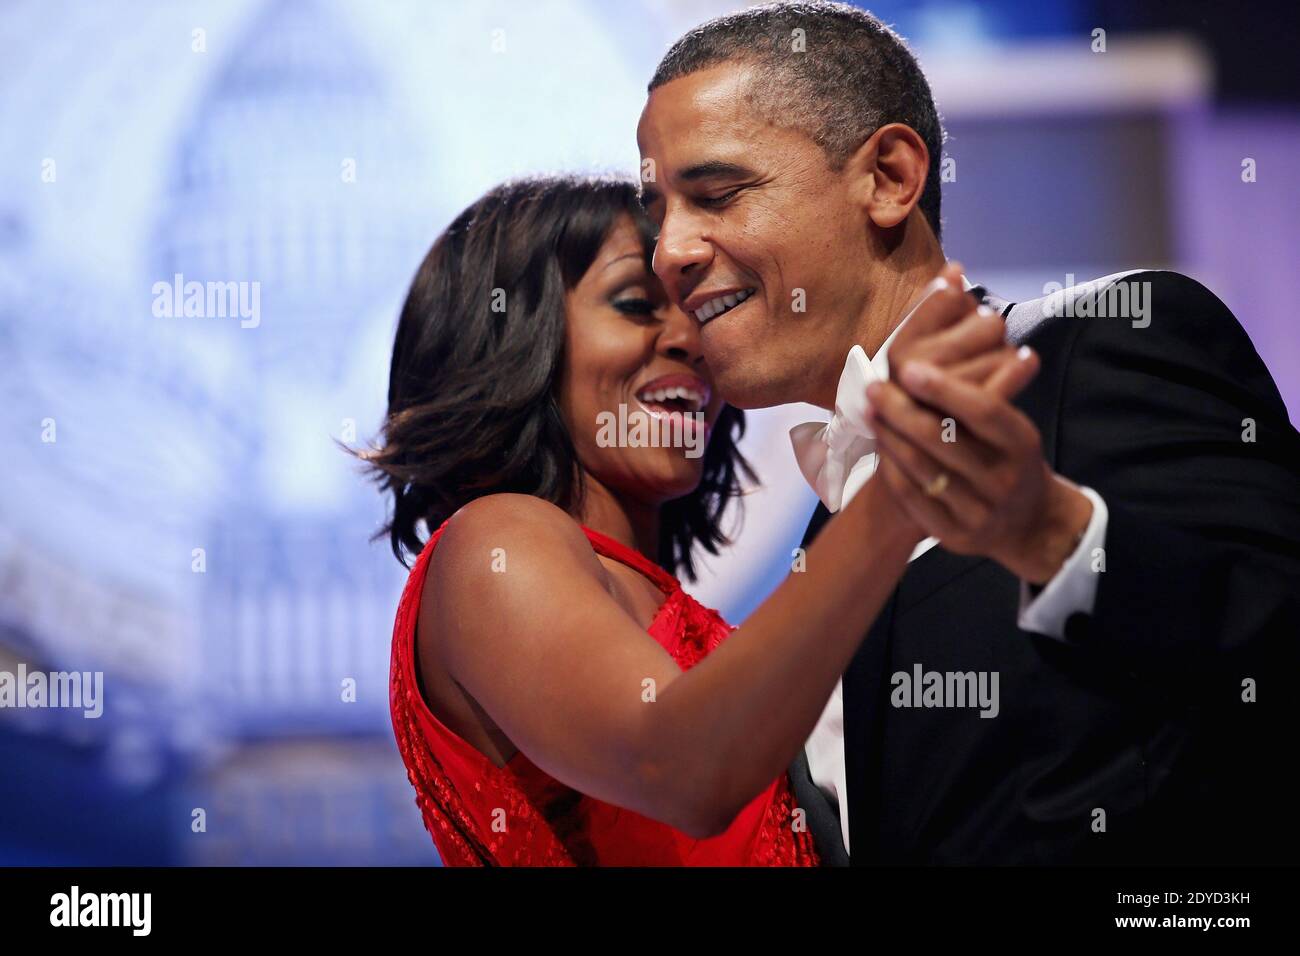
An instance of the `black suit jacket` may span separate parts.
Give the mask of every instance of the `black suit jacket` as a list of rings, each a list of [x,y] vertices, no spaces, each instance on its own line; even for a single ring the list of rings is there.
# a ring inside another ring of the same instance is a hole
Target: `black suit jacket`
[[[996,562],[933,548],[911,564],[844,676],[846,767],[853,863],[1151,863],[1298,862],[1294,775],[1300,654],[1300,444],[1273,381],[1241,326],[1222,302],[1194,280],[1170,271],[1140,271],[1077,286],[1060,296],[1012,305],[978,291],[1007,321],[1009,338],[1036,348],[1042,372],[1016,402],[1041,431],[1045,457],[1058,473],[1101,493],[1110,515],[1093,613],[1070,618],[1063,641],[1017,627],[1019,582]],[[916,666],[939,672],[998,672],[1000,709],[996,718],[981,718],[977,709],[894,707],[891,676]],[[827,863],[846,862],[835,809],[813,785],[802,756],[791,769],[797,796]],[[1148,294],[1149,320],[1077,314],[1120,292]],[[804,540],[808,544],[830,515],[819,505]],[[1074,302],[1073,314],[1060,314],[1064,297]]]

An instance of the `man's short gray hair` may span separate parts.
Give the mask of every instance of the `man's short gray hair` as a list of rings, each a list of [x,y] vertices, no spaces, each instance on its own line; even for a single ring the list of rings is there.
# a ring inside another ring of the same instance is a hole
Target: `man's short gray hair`
[[[919,205],[937,239],[940,235],[940,164],[944,133],[929,85],[916,59],[900,37],[872,14],[843,3],[813,2],[775,2],[711,20],[687,32],[665,54],[648,86],[649,92],[677,78],[728,62],[753,65],[766,74],[750,93],[755,105],[778,125],[807,133],[824,151],[837,170],[859,146],[879,128],[890,123],[903,123],[916,131],[928,148],[930,164]]]

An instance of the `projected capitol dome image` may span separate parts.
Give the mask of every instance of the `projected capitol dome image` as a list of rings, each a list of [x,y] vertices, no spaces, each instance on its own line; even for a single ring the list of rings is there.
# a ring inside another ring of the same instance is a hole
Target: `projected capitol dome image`
[[[436,863],[393,744],[386,690],[392,615],[405,574],[383,542],[368,543],[383,516],[383,501],[336,442],[363,445],[381,422],[391,334],[407,283],[438,229],[478,191],[529,162],[520,152],[450,139],[451,112],[481,109],[465,94],[464,65],[489,59],[492,27],[469,10],[433,21],[419,4],[394,5],[377,21],[346,4],[312,0],[155,7],[127,32],[108,9],[68,3],[62,21],[22,7],[3,14],[20,34],[42,39],[42,60],[19,58],[0,67],[16,87],[61,56],[63,87],[35,83],[3,101],[4,137],[27,145],[3,151],[5,172],[25,185],[0,203],[0,343],[7,466],[0,480],[0,667],[103,673],[103,715],[95,720],[61,710],[6,710],[0,720],[0,760],[24,770],[0,783],[0,813],[27,821],[10,862],[218,863]],[[158,287],[237,289],[256,314],[158,309]],[[490,63],[481,96],[522,87],[528,66]],[[599,37],[600,17],[577,4],[567,22],[548,22],[555,35]],[[546,162],[592,165],[619,133],[614,129]],[[536,103],[502,122],[507,140],[549,120]],[[637,100],[636,82],[615,77],[602,96]],[[420,56],[410,51],[422,31],[438,40]],[[48,792],[67,793],[66,805],[50,804]]]

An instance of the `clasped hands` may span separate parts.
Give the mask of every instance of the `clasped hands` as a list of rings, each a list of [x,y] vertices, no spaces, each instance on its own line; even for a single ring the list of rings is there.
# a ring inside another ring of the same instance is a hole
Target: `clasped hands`
[[[991,557],[1030,585],[1049,582],[1076,546],[1091,517],[1092,504],[1075,485],[1054,472],[1044,458],[1039,429],[1010,401],[1030,383],[1039,370],[1039,359],[1031,349],[1007,344],[1003,318],[963,291],[961,265],[949,262],[934,283],[939,287],[923,301],[895,338],[889,349],[890,380],[869,384],[867,421],[877,436],[878,470],[869,485],[882,485],[896,504],[895,517],[909,523],[916,540],[932,535],[950,552]]]

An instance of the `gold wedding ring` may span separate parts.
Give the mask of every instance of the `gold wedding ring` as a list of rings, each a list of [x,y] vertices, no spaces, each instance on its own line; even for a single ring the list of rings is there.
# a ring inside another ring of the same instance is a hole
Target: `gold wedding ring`
[[[925,484],[922,489],[925,494],[931,497],[938,497],[945,491],[949,484],[950,480],[949,475],[945,472],[941,472]]]

